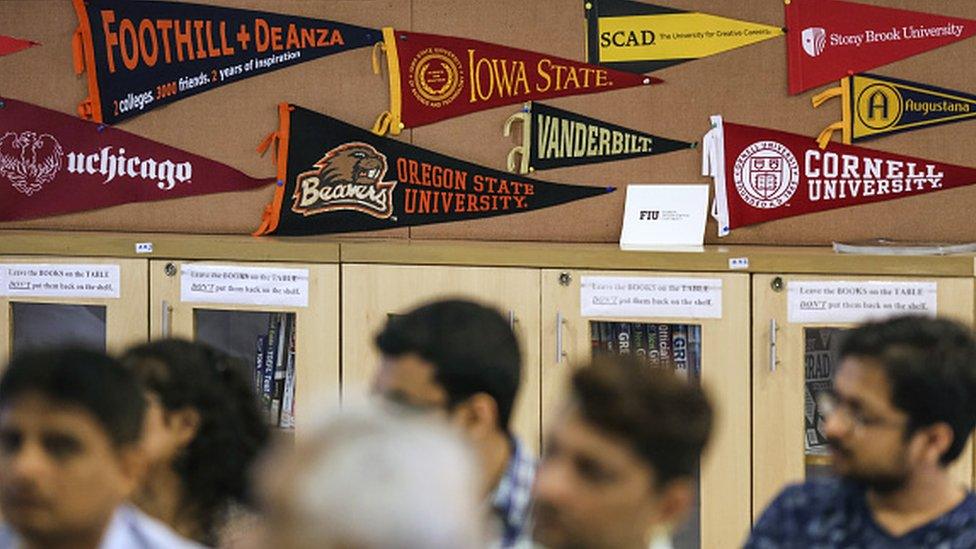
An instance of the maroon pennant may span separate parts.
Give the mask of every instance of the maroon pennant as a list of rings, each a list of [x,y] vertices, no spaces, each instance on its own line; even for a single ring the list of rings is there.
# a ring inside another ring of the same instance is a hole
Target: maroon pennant
[[[220,163],[116,129],[13,99],[0,98],[0,221],[31,219],[132,203],[257,188],[273,182],[273,178],[256,179]]]
[[[0,56],[11,54],[28,48],[32,46],[39,45],[39,43],[32,41],[19,39],[4,35],[0,35]]]

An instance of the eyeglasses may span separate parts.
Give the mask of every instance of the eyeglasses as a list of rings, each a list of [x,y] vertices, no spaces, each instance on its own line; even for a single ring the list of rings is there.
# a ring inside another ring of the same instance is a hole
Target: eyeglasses
[[[834,394],[827,392],[823,392],[818,395],[816,400],[819,413],[827,419],[839,412],[844,412],[838,415],[838,419],[846,421],[848,426],[857,434],[862,433],[865,429],[902,428],[907,422],[901,419],[888,419],[875,416],[852,408],[849,403],[843,401]]]

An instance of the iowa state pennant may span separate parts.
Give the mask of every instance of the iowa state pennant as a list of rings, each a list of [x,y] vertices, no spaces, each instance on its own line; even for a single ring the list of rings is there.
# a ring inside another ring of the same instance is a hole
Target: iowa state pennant
[[[703,139],[703,174],[714,178],[716,204],[713,213],[719,224],[719,236],[726,236],[732,229],[798,215],[919,195],[976,183],[976,169],[873,150],[851,145],[832,143],[823,151],[813,138],[785,132],[724,122],[720,116],[712,116],[713,129]]]
[[[257,188],[273,182],[273,178],[255,179],[220,163],[116,129],[20,101],[4,98],[0,102],[0,221],[21,220],[89,210],[122,204]]]
[[[584,7],[587,23],[587,53],[589,62],[632,72],[645,73],[764,41],[782,35],[784,31],[779,27],[744,21],[698,12],[693,12],[628,0],[584,0]]]
[[[403,130],[486,109],[533,100],[592,93],[663,82],[659,79],[615,70],[525,50],[473,40],[446,36],[408,32],[383,28],[384,41],[373,50],[373,71],[380,74],[379,50],[386,54],[391,101],[389,110],[379,116],[373,128],[374,133],[397,135]]]
[[[666,139],[535,102],[524,105],[523,111],[512,116],[505,122],[504,135],[509,137],[512,123],[522,121],[522,144],[513,148],[508,157],[508,170],[524,174],[540,169],[547,169],[620,160],[647,156],[696,147],[695,143]]]
[[[814,108],[818,107],[833,97],[841,98],[842,120],[826,128],[817,139],[821,147],[825,149],[834,131],[840,131],[844,143],[848,144],[878,137],[885,135],[970,119],[976,117],[976,95],[941,88],[894,78],[869,74],[858,74],[842,79],[839,87],[826,90],[812,98]]]
[[[177,2],[132,0],[73,0],[79,23],[73,42],[76,73],[88,72],[89,96],[79,106],[79,114],[94,121],[113,123],[137,116],[151,109],[240,80],[340,52],[371,45],[381,38],[380,31],[332,21],[241,9]]]
[[[279,105],[280,128],[261,145],[262,152],[277,140],[277,165],[280,182],[273,202],[266,210],[262,224],[255,234],[304,235],[385,229],[490,217],[529,211],[605,194],[614,189],[559,184],[512,176],[371,133],[328,116],[293,105]]]
[[[28,48],[35,45],[40,45],[36,42],[19,39],[4,35],[0,35],[0,56],[11,54]]]
[[[976,34],[976,21],[972,20],[906,10],[888,8],[838,0],[787,0],[785,8],[786,25],[788,29],[787,42],[789,93],[794,94],[837,80],[854,73],[859,73],[968,38]]]

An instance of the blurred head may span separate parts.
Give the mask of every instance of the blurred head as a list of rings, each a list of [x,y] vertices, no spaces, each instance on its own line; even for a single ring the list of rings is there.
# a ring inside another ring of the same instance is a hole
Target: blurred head
[[[613,548],[646,547],[654,529],[671,529],[688,515],[695,500],[693,477],[711,428],[712,414],[708,400],[700,388],[686,383],[667,371],[647,369],[631,358],[605,356],[573,374],[570,402],[550,433],[536,479],[534,539],[549,548]]]
[[[267,538],[263,546],[279,549],[462,549],[480,547],[480,515],[474,459],[462,441],[442,425],[416,418],[398,418],[376,411],[348,412],[331,418],[321,429],[302,439],[292,452],[281,448],[258,472],[267,522]]]
[[[376,338],[376,343],[383,356],[380,369],[374,381],[374,389],[388,400],[409,408],[442,412],[475,439],[497,432],[508,433],[511,414],[520,383],[521,358],[517,340],[507,320],[493,309],[469,301],[449,300],[431,303],[390,319]]]
[[[831,448],[834,469],[839,474],[880,491],[900,489],[914,474],[942,470],[959,456],[976,422],[976,347],[969,329],[953,321],[912,316],[865,324],[848,332],[840,348],[840,363],[834,378],[833,392],[821,400],[820,407],[826,411],[825,431]]]
[[[131,494],[141,479],[143,462],[138,446],[146,402],[134,377],[111,358],[99,352],[77,349],[29,351],[14,358],[0,380],[0,511],[7,522],[30,543],[43,546],[100,536],[117,506]]]
[[[134,347],[125,353],[121,362],[141,382],[148,404],[143,445],[152,469],[170,469],[180,476],[187,500],[183,504],[195,513],[206,534],[211,535],[230,503],[248,503],[249,469],[267,443],[269,432],[258,409],[249,371],[244,363],[205,345],[183,340],[160,340]]]

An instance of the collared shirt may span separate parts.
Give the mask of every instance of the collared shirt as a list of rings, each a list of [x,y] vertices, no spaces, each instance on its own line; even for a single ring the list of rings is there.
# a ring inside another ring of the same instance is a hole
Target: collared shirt
[[[181,537],[164,524],[146,515],[131,505],[123,505],[116,510],[100,544],[98,549],[202,549],[203,546]],[[0,549],[18,549],[24,545],[18,536],[8,525],[1,525],[0,530]]]
[[[876,523],[867,502],[865,489],[850,482],[826,477],[786,488],[767,509],[757,523],[745,547],[749,549],[793,548],[836,548],[889,549],[927,547],[943,549],[970,549],[976,547],[976,497],[968,492],[961,503],[943,515],[900,536],[893,536]]]
[[[516,438],[512,437],[512,453],[506,470],[490,498],[492,513],[500,523],[500,539],[495,547],[506,549],[525,545],[529,537],[528,519],[530,510],[531,496],[537,461]]]

